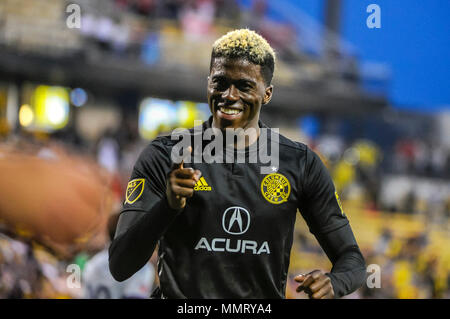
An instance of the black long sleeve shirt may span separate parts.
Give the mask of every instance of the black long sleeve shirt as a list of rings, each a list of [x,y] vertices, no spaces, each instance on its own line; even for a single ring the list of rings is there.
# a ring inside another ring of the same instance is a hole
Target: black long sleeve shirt
[[[194,196],[188,200],[185,208],[181,212],[169,208],[165,194],[167,176],[172,167],[171,154],[173,146],[179,142],[168,136],[159,137],[143,150],[135,166],[127,190],[126,198],[119,221],[115,237],[110,247],[110,270],[115,279],[121,281],[131,276],[145,264],[158,243],[158,269],[162,297],[173,298],[284,298],[295,222],[298,209],[333,264],[330,276],[336,298],[345,295],[357,289],[363,284],[365,276],[365,263],[346,216],[341,208],[333,183],[327,170],[317,155],[305,145],[291,140],[271,130],[264,138],[260,137],[255,147],[233,151],[234,161],[224,159],[224,163],[208,163],[195,161],[195,156],[204,151],[207,144],[204,140],[201,147],[194,146],[191,162],[183,166],[201,170],[202,176],[195,188]],[[275,149],[273,145],[278,146],[279,160],[271,172],[261,175],[261,167],[268,165],[260,160],[249,160],[256,154],[268,154]],[[199,130],[190,129],[190,142],[195,143]],[[201,134],[211,127],[212,117],[200,129]],[[238,163],[239,156],[246,159],[245,163]],[[268,129],[261,121],[260,128]]]

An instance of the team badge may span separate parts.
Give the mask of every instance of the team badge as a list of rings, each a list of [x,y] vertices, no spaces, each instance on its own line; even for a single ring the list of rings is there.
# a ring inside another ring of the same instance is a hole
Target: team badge
[[[261,186],[261,190],[262,194],[266,200],[273,204],[280,204],[287,201],[290,193],[291,188],[290,184],[288,180],[284,175],[277,173],[273,173],[266,176],[262,181]]]
[[[125,203],[132,204],[137,201],[142,194],[144,189],[145,180],[142,178],[138,179],[135,179],[130,181],[127,186]]]

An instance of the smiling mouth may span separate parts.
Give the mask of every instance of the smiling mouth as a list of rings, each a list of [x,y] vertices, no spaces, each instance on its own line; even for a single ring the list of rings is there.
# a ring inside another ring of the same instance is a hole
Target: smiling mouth
[[[220,112],[221,112],[228,115],[235,115],[241,113],[242,111],[241,109],[231,108],[223,106],[222,106],[219,108]]]

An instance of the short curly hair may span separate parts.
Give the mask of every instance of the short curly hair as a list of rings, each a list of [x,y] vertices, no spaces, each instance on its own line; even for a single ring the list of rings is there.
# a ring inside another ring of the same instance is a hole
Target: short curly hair
[[[266,40],[260,35],[254,31],[247,29],[240,29],[231,31],[216,40],[213,46],[211,57],[210,68],[211,69],[215,58],[225,57],[226,58],[242,58],[261,66],[261,73],[266,85],[270,85],[273,76],[276,56],[274,50]]]

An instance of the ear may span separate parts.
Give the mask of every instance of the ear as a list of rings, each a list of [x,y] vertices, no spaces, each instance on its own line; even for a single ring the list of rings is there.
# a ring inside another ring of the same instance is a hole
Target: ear
[[[265,90],[265,92],[262,103],[264,105],[269,103],[272,97],[273,93],[273,85],[269,85]]]

